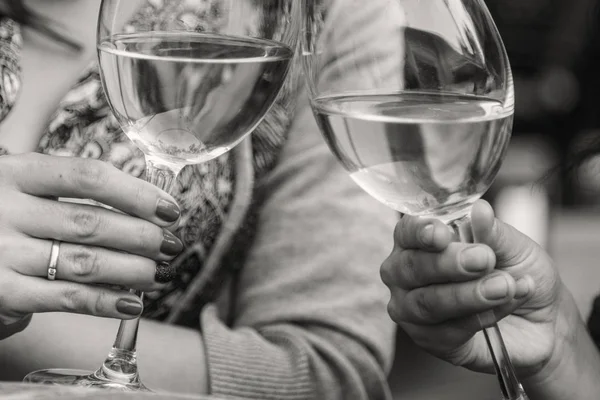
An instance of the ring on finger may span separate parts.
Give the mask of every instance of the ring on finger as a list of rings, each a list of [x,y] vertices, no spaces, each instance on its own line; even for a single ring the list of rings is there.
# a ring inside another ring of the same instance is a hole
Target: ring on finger
[[[58,261],[60,250],[60,241],[53,239],[51,248],[49,264],[48,263],[47,278],[48,280],[53,281],[56,279]]]

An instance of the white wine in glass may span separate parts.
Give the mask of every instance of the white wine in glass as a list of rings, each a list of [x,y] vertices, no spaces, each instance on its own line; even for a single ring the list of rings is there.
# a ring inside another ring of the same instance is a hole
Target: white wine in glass
[[[286,77],[293,52],[288,46],[270,40],[203,33],[175,32],[143,32],[115,35],[98,45],[101,71],[105,90],[115,115],[126,133],[143,152],[165,162],[181,165],[201,163],[225,153],[258,124],[275,99]]]
[[[418,216],[434,216],[448,222],[464,216],[464,211],[484,193],[492,182],[501,164],[511,133],[513,114],[506,111],[498,101],[483,97],[413,92],[363,95],[328,96],[315,99],[313,105],[322,131],[334,153],[340,158],[350,173],[351,178],[373,197],[401,213]]]
[[[255,1],[251,0],[211,0],[212,13],[207,13],[205,1],[175,0],[164,2],[141,0],[102,0],[98,25],[97,45],[102,84],[112,111],[124,132],[145,154],[147,180],[168,192],[183,167],[208,161],[227,152],[252,132],[272,106],[285,82],[299,37],[300,21],[300,4],[294,0]],[[32,372],[25,378],[25,382],[110,388],[126,391],[149,391],[141,381],[138,373],[136,347],[139,319],[121,321],[113,347],[97,371],[51,369]],[[187,7],[185,18],[177,18],[164,9],[176,10]],[[170,369],[167,373],[176,374],[177,370]]]
[[[461,241],[474,242],[470,219],[471,205],[489,189],[501,166],[511,135],[514,110],[513,80],[508,59],[500,36],[483,0],[350,0],[338,1],[304,0],[302,51],[311,105],[321,131],[331,150],[358,185],[372,196],[393,209],[405,214],[438,218],[452,227]],[[492,322],[484,331],[503,397],[507,400],[527,400],[526,395],[517,377],[497,324]],[[493,315],[481,315],[482,321],[495,321]]]

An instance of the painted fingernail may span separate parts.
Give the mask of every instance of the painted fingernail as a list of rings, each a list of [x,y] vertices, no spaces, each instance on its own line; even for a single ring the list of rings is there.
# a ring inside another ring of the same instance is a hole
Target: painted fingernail
[[[156,268],[155,277],[155,281],[159,283],[167,283],[173,280],[176,275],[176,271],[174,266],[166,262],[162,262],[157,264]]]
[[[461,251],[459,258],[460,265],[468,272],[475,273],[480,273],[486,270],[488,266],[488,260],[489,256],[487,251],[483,248],[476,246],[472,247],[469,247]]]
[[[167,230],[163,230],[163,240],[160,248],[160,252],[168,256],[176,256],[182,252],[183,248],[183,244],[174,234]]]
[[[486,299],[490,300],[495,301],[503,299],[508,295],[509,289],[509,285],[507,279],[502,275],[497,275],[488,278],[483,282],[480,290],[482,294]]]
[[[526,276],[527,277],[523,277],[516,281],[516,290],[514,298],[517,299],[522,299],[526,297],[530,294],[531,290],[531,286],[530,281],[531,279]]]
[[[138,299],[137,301],[129,298],[124,298],[119,300],[116,304],[117,311],[123,314],[134,316],[138,316],[142,313],[143,307],[142,303]]]
[[[422,243],[426,245],[432,245],[434,241],[434,228],[433,224],[427,224],[421,231],[421,235],[420,233]]]
[[[156,216],[166,222],[173,222],[177,221],[180,215],[180,210],[177,204],[165,199],[159,199],[157,203],[156,212]]]

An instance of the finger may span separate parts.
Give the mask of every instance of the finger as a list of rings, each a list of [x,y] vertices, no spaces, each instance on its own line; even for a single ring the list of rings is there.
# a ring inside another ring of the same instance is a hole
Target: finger
[[[535,289],[536,285],[534,279],[529,274],[517,280],[515,294],[514,298],[509,302],[503,305],[494,308],[494,318],[490,324],[484,318],[480,318],[480,325],[485,328],[490,326],[494,323],[498,322],[507,316],[518,312],[520,308],[530,300],[531,300],[535,293]]]
[[[462,352],[463,346],[469,342],[478,331],[478,320],[476,316],[471,317],[435,325],[421,325],[409,323],[404,323],[400,324],[401,328],[406,332],[417,345],[432,354],[436,356],[454,363],[458,355]],[[461,362],[457,362],[456,365],[461,365]]]
[[[450,243],[446,249],[440,252],[428,252],[413,250],[395,249],[382,265],[381,270],[381,277],[384,283],[389,286],[398,286],[404,289],[409,290],[430,285],[451,282],[462,282],[476,279],[492,271],[495,265],[495,256],[489,247],[482,245],[472,245],[461,243]]]
[[[486,244],[491,247],[495,254],[499,264],[503,265],[507,264],[514,265],[518,264],[531,255],[533,249],[535,252],[540,247],[527,236],[511,226],[495,218],[493,209],[487,202],[480,200],[473,205],[471,217],[472,221],[473,232],[477,242]]]
[[[12,280],[12,287],[16,287],[20,290],[5,290],[0,295],[3,305],[12,309],[15,314],[28,314],[40,312],[67,312],[85,314],[101,317],[131,319],[140,315],[143,309],[141,301],[138,297],[128,292],[64,281],[52,281],[15,274],[16,278]]]
[[[390,314],[394,314],[393,318],[405,322],[428,325],[440,323],[452,319],[460,318],[477,313],[506,304],[515,297],[516,289],[516,283],[510,274],[502,272],[496,272],[477,281],[438,285],[419,288],[405,293],[401,301],[393,298],[393,305]]]
[[[465,343],[478,332],[491,326],[496,324],[522,306],[528,299],[532,295],[528,294],[522,297],[513,299],[501,306],[497,307],[491,307],[483,310],[477,314],[449,320],[433,325],[425,325],[403,322],[400,325],[415,339],[423,345],[429,348],[433,347],[453,349]]]
[[[434,251],[439,251],[444,249],[452,240],[452,234],[449,228],[445,224],[438,220],[429,218],[421,218],[404,215],[397,224],[394,233],[394,238],[397,245],[405,249],[424,249]]]
[[[12,181],[22,192],[41,197],[69,197],[85,199],[89,198],[120,210],[126,213],[138,216],[161,226],[169,226],[178,220],[180,211],[174,199],[168,194],[149,183],[122,172],[108,163],[97,160],[67,157],[55,157],[32,153],[3,160],[3,167],[9,167]]]
[[[76,245],[69,243],[62,242],[59,247],[56,279],[81,283],[117,285],[143,291],[160,290],[164,285],[165,281],[157,282],[157,263],[150,259],[122,252],[116,252],[104,248]],[[51,241],[28,238],[24,238],[15,242],[12,247],[14,256],[9,256],[5,261],[13,265],[13,269],[20,274],[38,277],[47,277],[51,248]],[[160,268],[164,268],[160,263]]]
[[[533,280],[528,276],[517,281],[517,286],[515,297],[507,303],[498,307],[491,307],[483,310],[477,314],[454,319],[450,319],[441,323],[432,325],[425,325],[403,322],[399,324],[417,344],[437,356],[458,364],[464,363],[465,354],[460,355],[465,350],[463,346],[480,331],[497,323],[521,307],[531,298],[534,288]]]
[[[87,244],[115,249],[162,261],[172,259],[183,250],[183,245],[180,240],[167,230],[145,220],[91,205],[74,204],[26,196],[20,202],[20,207],[28,211],[25,217],[18,213],[19,217],[13,223],[21,232],[33,237],[44,239],[52,239],[81,244]]]

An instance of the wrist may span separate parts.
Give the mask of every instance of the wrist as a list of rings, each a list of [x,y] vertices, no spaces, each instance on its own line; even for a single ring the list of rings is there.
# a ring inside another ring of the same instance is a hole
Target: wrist
[[[538,399],[548,400],[573,398],[580,399],[595,399],[600,390],[600,353],[591,339],[577,307],[569,291],[563,287],[560,299],[557,304],[557,308],[553,351],[537,372],[522,381],[531,400]]]

